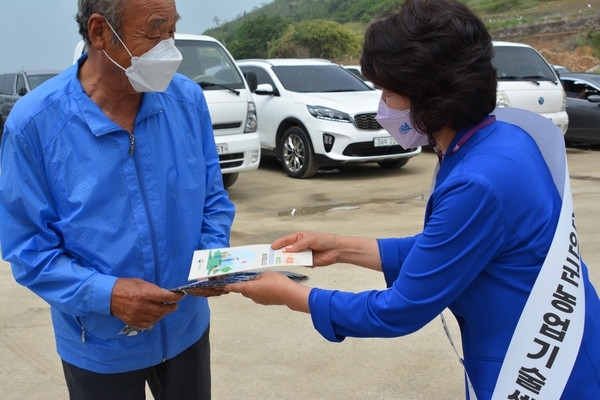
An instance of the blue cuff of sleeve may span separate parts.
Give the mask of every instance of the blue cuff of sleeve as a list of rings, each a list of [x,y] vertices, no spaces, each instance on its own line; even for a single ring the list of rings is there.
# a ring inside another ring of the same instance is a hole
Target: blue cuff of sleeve
[[[91,278],[92,281],[90,295],[90,312],[106,315],[112,315],[110,310],[112,291],[118,278],[117,277],[96,273]]]
[[[397,239],[393,238],[388,238],[386,239],[377,239],[381,261],[382,270],[386,284],[386,287],[391,287],[393,283],[397,278],[400,272],[401,262],[399,249],[397,245]]]
[[[333,325],[330,306],[331,302],[331,298],[335,292],[335,291],[326,290],[313,288],[309,294],[309,308],[314,328],[326,339],[332,342],[340,342],[344,340],[345,336],[338,336],[335,332]]]

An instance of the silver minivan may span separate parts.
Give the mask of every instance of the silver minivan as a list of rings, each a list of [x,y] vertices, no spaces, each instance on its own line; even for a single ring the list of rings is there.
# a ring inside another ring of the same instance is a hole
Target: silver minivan
[[[513,107],[525,109],[541,114],[551,120],[565,133],[568,126],[568,116],[566,110],[566,95],[556,72],[537,50],[526,44],[493,41],[495,53],[493,63],[497,70],[498,77],[497,98],[497,107]]]
[[[2,133],[5,121],[12,108],[16,101],[42,83],[59,73],[59,71],[33,71],[29,72],[21,71],[2,74],[0,74],[0,138]]]

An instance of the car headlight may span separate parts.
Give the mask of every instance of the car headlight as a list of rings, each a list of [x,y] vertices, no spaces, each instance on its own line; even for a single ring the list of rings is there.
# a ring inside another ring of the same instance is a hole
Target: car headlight
[[[496,107],[510,107],[511,105],[507,95],[506,94],[503,90],[498,90],[497,92],[497,96]]]
[[[351,117],[346,113],[325,107],[321,106],[312,106],[308,105],[307,108],[309,113],[315,118],[324,120],[337,122],[352,123]]]

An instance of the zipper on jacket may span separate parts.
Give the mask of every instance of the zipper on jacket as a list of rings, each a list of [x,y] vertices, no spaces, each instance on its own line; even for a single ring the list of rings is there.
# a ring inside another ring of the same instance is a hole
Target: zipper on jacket
[[[80,325],[81,329],[81,340],[84,344],[85,342],[85,329],[82,322],[81,321],[79,317],[76,317],[76,320],[79,325]]]
[[[135,142],[135,137],[133,133],[134,132],[129,132],[129,139],[130,143],[129,150],[129,155],[132,156],[133,156],[134,152]]]

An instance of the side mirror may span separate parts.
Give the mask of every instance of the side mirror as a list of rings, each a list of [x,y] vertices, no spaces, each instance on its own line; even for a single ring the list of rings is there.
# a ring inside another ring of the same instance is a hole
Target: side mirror
[[[271,84],[265,83],[266,84],[262,84],[258,85],[254,93],[258,95],[267,95],[278,96],[279,94],[273,87]]]
[[[248,84],[249,88],[251,92],[255,92],[257,88],[257,78],[256,73],[252,71],[249,71],[243,74]]]

